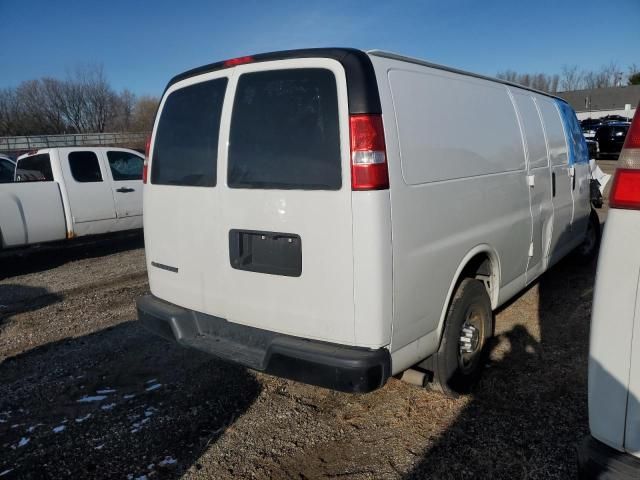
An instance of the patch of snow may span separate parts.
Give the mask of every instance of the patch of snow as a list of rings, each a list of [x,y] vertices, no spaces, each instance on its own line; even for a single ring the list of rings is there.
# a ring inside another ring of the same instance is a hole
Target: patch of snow
[[[51,430],[55,433],[59,433],[65,430],[67,428],[63,425],[62,425],[55,427]]]
[[[150,386],[145,389],[148,392],[153,391],[161,387],[163,385],[157,383]]]
[[[139,430],[141,427],[143,425],[148,422],[149,422],[150,419],[149,418],[145,418],[139,422],[136,422],[132,424],[132,427],[134,427],[134,429]]]
[[[105,389],[97,390],[96,393],[102,395],[114,393],[118,390],[114,389],[107,388]]]
[[[26,445],[30,442],[30,439],[26,437],[22,437],[17,446],[20,448]]]
[[[31,426],[27,429],[28,434],[29,433],[32,433],[38,426],[42,426],[44,424],[39,423],[38,424]]]
[[[170,456],[166,456],[164,460],[161,461],[157,464],[161,467],[165,467],[171,465],[173,465],[177,463],[177,460]]]
[[[135,478],[134,480],[148,480],[148,477],[144,474],[140,476]]]
[[[152,463],[148,465],[147,468],[148,470],[152,470],[154,468],[155,464]]]
[[[75,422],[80,423],[84,422],[86,420],[91,417],[91,413],[89,413],[85,415],[86,416],[76,418],[75,421]]]
[[[78,400],[76,401],[79,403],[97,402],[102,401],[106,399],[106,395],[97,395],[95,396],[85,396]]]
[[[157,381],[157,379],[155,378],[153,378],[145,382],[147,384],[156,383]]]
[[[97,450],[101,450],[104,446],[104,444],[102,444],[97,446],[93,449]]]
[[[140,430],[139,428],[135,428],[131,430],[130,433],[136,433]]]
[[[116,405],[116,403],[112,403],[105,405],[101,406],[101,409],[107,411],[112,410]]]
[[[133,398],[137,395],[133,394],[125,394],[123,397],[125,400]]]
[[[19,424],[14,424],[9,428],[13,429],[17,428],[21,425]]]
[[[0,477],[4,476],[11,472],[12,471],[14,470],[12,469],[7,469],[1,472],[0,473]]]
[[[0,423],[6,423],[7,421],[7,420],[0,418]]]

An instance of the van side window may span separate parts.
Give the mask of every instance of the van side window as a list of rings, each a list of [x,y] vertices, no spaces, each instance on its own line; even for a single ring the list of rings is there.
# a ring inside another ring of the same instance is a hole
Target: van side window
[[[76,152],[71,152],[68,156],[70,169],[74,180],[81,183],[102,182],[102,176],[97,155],[91,151],[80,151]]]
[[[572,108],[567,104],[565,102],[557,101],[559,107],[562,114],[564,126],[567,133],[567,143],[569,144],[570,158],[569,163],[584,163],[589,161],[588,147],[587,147],[582,130],[578,122],[575,114]]]
[[[157,129],[153,152],[151,178],[151,184],[212,187],[216,185],[217,154],[221,112],[228,79],[221,78],[188,86],[175,91],[166,98]]]
[[[330,70],[319,68],[302,68],[246,73],[239,78],[231,121],[228,160],[228,185],[232,188],[330,190],[341,189],[341,162],[338,107],[336,78]]]
[[[16,170],[16,181],[21,182],[48,181],[53,181],[53,174],[49,154],[40,154],[31,156],[18,160]]]
[[[141,180],[144,160],[138,155],[124,151],[107,151],[107,157],[114,182],[115,181]]]

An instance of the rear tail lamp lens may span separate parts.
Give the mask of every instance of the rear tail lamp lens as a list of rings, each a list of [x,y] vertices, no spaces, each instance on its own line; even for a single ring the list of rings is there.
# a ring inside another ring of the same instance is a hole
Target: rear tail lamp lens
[[[640,108],[637,108],[634,117],[627,134],[623,148],[618,159],[618,167],[616,170],[610,194],[610,207],[614,208],[629,209],[640,209]]]
[[[350,116],[351,167],[352,179],[352,190],[377,190],[389,188],[388,171],[383,124],[381,115],[358,114]]]

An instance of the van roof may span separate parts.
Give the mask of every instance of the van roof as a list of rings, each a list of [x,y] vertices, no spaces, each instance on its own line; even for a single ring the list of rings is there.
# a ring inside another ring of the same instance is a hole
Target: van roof
[[[366,52],[367,54],[416,64],[463,75],[499,83],[526,90],[562,101],[564,103],[568,103],[567,101],[559,97],[546,92],[512,82],[463,70],[447,66],[426,61],[419,59],[381,50],[374,49]]]
[[[381,113],[380,99],[372,63],[369,55],[387,58],[421,65],[499,83],[534,92],[567,103],[564,99],[539,90],[503,80],[433,63],[418,59],[380,50],[372,50],[366,51],[350,48],[313,48],[305,49],[288,50],[264,53],[217,62],[191,69],[175,76],[168,83],[164,93],[174,84],[191,77],[228,68],[244,63],[251,63],[267,61],[317,57],[334,59],[341,63],[345,70],[349,95],[349,113],[353,114],[364,113]]]

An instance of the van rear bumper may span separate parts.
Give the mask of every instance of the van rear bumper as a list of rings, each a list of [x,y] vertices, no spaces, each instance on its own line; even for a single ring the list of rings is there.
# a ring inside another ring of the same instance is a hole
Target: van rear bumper
[[[591,436],[587,436],[578,449],[578,458],[579,480],[628,480],[640,478],[640,459],[637,458],[627,453],[620,452],[600,442]]]
[[[363,393],[372,391],[383,386],[391,374],[391,356],[386,348],[372,350],[305,339],[233,323],[221,318],[183,308],[160,299],[152,295],[147,295],[137,299],[138,317],[147,328],[159,336],[175,341],[184,346],[197,349],[213,355],[223,360],[274,375],[310,384],[341,391]]]

